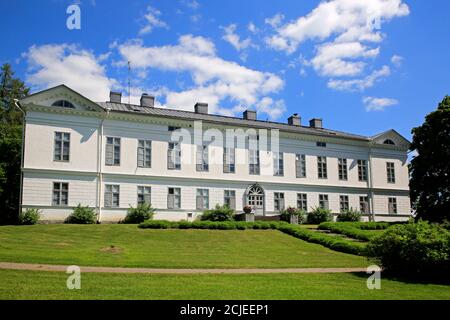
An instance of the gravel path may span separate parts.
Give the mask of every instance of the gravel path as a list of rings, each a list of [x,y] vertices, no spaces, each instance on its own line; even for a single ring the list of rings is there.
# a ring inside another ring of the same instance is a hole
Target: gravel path
[[[134,274],[138,273],[143,274],[253,274],[286,273],[341,273],[366,272],[366,268],[300,268],[258,269],[254,268],[248,269],[243,268],[235,269],[173,269],[151,268],[133,268],[111,267],[94,267],[80,266],[81,272],[96,273],[125,273]],[[31,264],[22,263],[0,262],[0,269],[20,270],[43,271],[66,272],[68,266],[64,265]]]

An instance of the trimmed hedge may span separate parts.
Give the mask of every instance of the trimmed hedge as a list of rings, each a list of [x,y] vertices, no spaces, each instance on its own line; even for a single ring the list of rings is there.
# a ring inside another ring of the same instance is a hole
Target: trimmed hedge
[[[314,243],[320,244],[333,250],[351,254],[364,255],[365,251],[365,245],[361,243],[351,241],[324,234],[284,222],[264,222],[260,221],[254,222],[229,222],[231,221],[223,222],[200,221],[190,222],[184,221],[180,222],[158,221],[145,221],[139,225],[139,228],[148,229],[202,229],[225,230],[269,229],[274,229],[303,240]]]
[[[365,241],[368,241],[376,235],[368,233],[368,229],[363,230],[352,223],[348,223],[342,222],[338,223],[330,222],[324,222],[319,225],[318,229],[323,230],[328,230],[334,233],[341,234],[345,235],[352,238]]]
[[[204,221],[234,221],[234,210],[228,207],[227,205],[221,206],[217,204],[214,209],[206,210],[205,210],[201,216],[201,220]]]

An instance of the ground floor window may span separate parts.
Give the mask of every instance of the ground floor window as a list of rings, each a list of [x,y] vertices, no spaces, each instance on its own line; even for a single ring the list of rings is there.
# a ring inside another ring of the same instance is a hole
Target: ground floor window
[[[304,194],[301,193],[297,194],[297,208],[306,212],[308,210],[307,207],[307,194]]]
[[[320,194],[319,197],[319,206],[321,209],[325,209],[328,210],[329,208],[329,204],[328,195],[324,194]]]
[[[118,185],[106,185],[105,188],[105,193],[104,206],[108,208],[113,207],[119,207],[120,203],[120,186]]]
[[[207,189],[197,189],[196,204],[197,211],[198,210],[204,210],[209,209],[209,190]]]
[[[168,209],[180,209],[181,207],[181,189],[179,188],[169,188],[168,191],[168,203],[167,205]]]
[[[146,203],[147,204],[151,204],[151,187],[142,186],[138,186],[137,189],[137,201],[138,205]]]
[[[340,211],[341,213],[349,210],[349,197],[345,195],[341,195],[340,198]]]
[[[276,192],[274,194],[274,210],[276,211],[280,211],[284,210],[284,193]]]
[[[398,213],[397,206],[397,199],[394,197],[389,197],[388,202],[388,213],[391,214],[396,214]]]
[[[60,206],[67,206],[68,204],[68,187],[69,189],[68,183],[57,182],[53,182],[53,199],[52,201],[53,205]]]
[[[231,209],[236,210],[236,195],[234,190],[225,190],[224,193],[224,205],[226,205]]]
[[[369,201],[367,196],[360,196],[360,209],[361,213],[366,214],[370,213],[369,212]]]

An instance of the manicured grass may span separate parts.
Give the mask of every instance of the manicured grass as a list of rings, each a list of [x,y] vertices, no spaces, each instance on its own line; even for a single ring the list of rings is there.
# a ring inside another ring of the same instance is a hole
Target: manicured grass
[[[381,278],[381,290],[368,290],[366,286],[367,275],[363,274],[276,274],[254,275],[154,275],[132,274],[105,274],[81,273],[81,290],[68,290],[66,286],[67,274],[54,272],[20,271],[0,270],[0,299],[148,299],[152,300],[165,299],[220,299],[224,300],[243,299],[393,299],[450,299],[450,286],[430,284],[408,283]]]
[[[334,251],[317,244],[307,242],[275,230],[162,230],[140,229],[135,225],[38,225],[34,226],[8,226],[0,227],[0,261],[14,262],[92,266],[140,267],[169,268],[281,268],[330,267],[364,267],[369,265],[366,258]]]

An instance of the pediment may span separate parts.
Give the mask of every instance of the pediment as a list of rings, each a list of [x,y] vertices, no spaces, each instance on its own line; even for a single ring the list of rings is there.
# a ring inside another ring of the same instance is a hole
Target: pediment
[[[92,101],[70,88],[65,85],[61,85],[34,93],[19,102],[26,107],[26,105],[33,105],[60,109],[63,108],[73,109],[81,111],[103,111],[103,108],[96,103]],[[60,101],[69,102],[64,104],[66,107],[60,105]],[[67,107],[68,104],[71,107]]]
[[[372,137],[371,136],[372,142],[373,144],[387,146],[396,147],[401,148],[408,149],[410,145],[410,142],[404,137],[394,130],[389,130],[387,131],[379,134]]]

